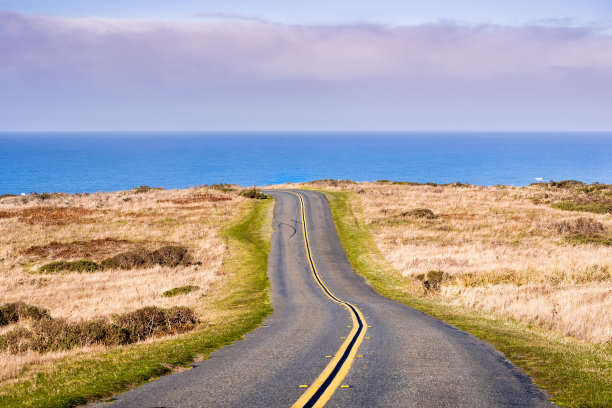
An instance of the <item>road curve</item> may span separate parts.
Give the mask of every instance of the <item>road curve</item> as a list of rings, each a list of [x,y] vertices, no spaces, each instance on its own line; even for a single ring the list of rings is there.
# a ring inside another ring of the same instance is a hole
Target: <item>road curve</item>
[[[551,407],[545,395],[528,378],[491,346],[467,334],[413,309],[378,295],[353,271],[339,242],[327,202],[321,194],[309,191],[276,190],[267,192],[275,197],[274,225],[268,271],[274,311],[261,328],[250,333],[242,340],[213,353],[208,360],[195,364],[193,369],[167,376],[121,395],[109,406],[146,408],[161,407],[289,407],[295,406],[364,407]],[[319,398],[311,398],[328,378],[326,389],[318,392]]]

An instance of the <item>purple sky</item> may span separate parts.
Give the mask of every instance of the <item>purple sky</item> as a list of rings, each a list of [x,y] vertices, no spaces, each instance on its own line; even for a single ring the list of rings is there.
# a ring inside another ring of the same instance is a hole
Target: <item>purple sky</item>
[[[502,25],[443,22],[408,25],[357,24],[335,25],[288,24],[227,19],[182,21],[153,19],[63,18],[0,11],[0,130],[612,130],[612,35],[604,27],[549,25]]]

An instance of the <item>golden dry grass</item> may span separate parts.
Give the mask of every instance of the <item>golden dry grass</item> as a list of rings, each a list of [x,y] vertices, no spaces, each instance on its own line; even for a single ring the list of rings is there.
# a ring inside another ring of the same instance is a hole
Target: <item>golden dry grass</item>
[[[495,315],[513,318],[591,342],[612,342],[612,246],[591,244],[570,245],[565,238],[571,233],[612,233],[612,215],[565,211],[551,208],[549,203],[567,198],[570,192],[534,186],[526,187],[506,187],[403,185],[387,183],[359,183],[327,181],[309,185],[319,188],[356,191],[368,225],[380,250],[389,263],[404,275],[412,278],[412,291],[425,296],[424,285],[415,277],[431,270],[444,270],[446,277],[439,292],[426,296],[439,296],[449,303],[469,306]],[[414,216],[409,213],[418,208],[429,208],[437,217]]]
[[[88,320],[95,317],[127,312],[146,306],[186,306],[194,308],[205,322],[208,318],[198,299],[208,294],[211,283],[222,277],[220,268],[226,248],[219,234],[221,228],[237,215],[239,207],[246,199],[233,192],[220,192],[211,188],[202,187],[182,190],[153,190],[143,193],[131,191],[77,195],[54,194],[43,199],[39,196],[13,197],[0,199],[0,304],[20,301],[48,309],[53,317],[63,317],[71,321]],[[169,244],[186,246],[195,264],[187,266],[170,267],[158,266],[149,268],[125,270],[107,270],[89,273],[38,274],[38,267],[53,261],[88,259],[98,262],[121,252],[137,248],[156,249]],[[36,364],[64,356],[66,353],[53,353],[43,357],[32,353],[16,356],[0,353],[0,379],[5,379],[20,373],[26,364]],[[169,298],[161,296],[164,291],[188,284],[201,288],[188,294]],[[83,350],[75,350],[67,353],[79,353]],[[2,329],[9,330],[13,325]]]

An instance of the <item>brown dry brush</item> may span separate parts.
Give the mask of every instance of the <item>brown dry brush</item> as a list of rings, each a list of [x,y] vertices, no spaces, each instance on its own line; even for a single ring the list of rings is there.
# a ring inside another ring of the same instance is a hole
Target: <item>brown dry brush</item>
[[[137,244],[128,240],[111,238],[107,238],[75,241],[71,242],[61,242],[53,241],[44,245],[35,245],[20,251],[21,254],[43,258],[76,258],[81,257],[83,258],[110,255],[118,250],[125,250],[134,249]]]
[[[170,267],[187,266],[201,263],[194,262],[186,247],[182,246],[165,246],[153,251],[149,251],[143,248],[139,248],[121,253],[106,259],[99,263],[84,259],[72,261],[57,261],[46,264],[40,267],[38,271],[45,274],[56,273],[85,272],[94,272],[102,270],[115,269],[120,269],[127,270],[137,268],[149,268],[157,265]]]
[[[71,322],[61,318],[52,318],[47,310],[20,303],[18,304],[7,304],[1,307],[2,316],[7,315],[12,319],[6,324],[18,322],[23,319],[29,319],[33,321],[31,328],[19,327],[0,335],[0,349],[15,354],[31,350],[41,353],[69,350],[78,347],[84,347],[97,345],[108,346],[125,345],[144,340],[148,338],[183,332],[193,329],[200,322],[192,309],[180,306],[165,309],[153,306],[145,307],[131,312],[113,315],[111,319],[99,318],[91,320],[78,322]],[[6,315],[5,310],[10,310]]]

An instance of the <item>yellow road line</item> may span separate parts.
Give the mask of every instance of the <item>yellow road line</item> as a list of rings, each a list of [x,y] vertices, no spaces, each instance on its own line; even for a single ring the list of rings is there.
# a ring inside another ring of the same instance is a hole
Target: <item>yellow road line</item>
[[[358,349],[363,340],[368,327],[365,323],[365,319],[360,310],[356,306],[342,300],[334,295],[326,286],[320,277],[317,270],[313,255],[310,248],[304,201],[301,194],[291,192],[299,198],[305,247],[311,271],[315,280],[323,292],[330,300],[343,306],[350,312],[353,324],[349,334],[332,359],[323,371],[298,400],[293,404],[291,408],[323,407],[335,392],[338,387],[349,387],[341,384],[348,373],[355,358]]]

